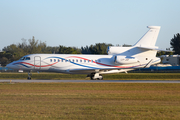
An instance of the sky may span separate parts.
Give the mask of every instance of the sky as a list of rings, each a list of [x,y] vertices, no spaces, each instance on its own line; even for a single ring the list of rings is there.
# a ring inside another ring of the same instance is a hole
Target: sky
[[[72,47],[83,47],[98,43],[110,43],[114,45],[124,45],[122,44],[134,45],[148,30],[147,26],[161,26],[161,28],[156,45],[161,49],[165,49],[170,47],[170,41],[174,36],[175,34],[180,33],[180,6],[180,0],[121,0],[0,0],[0,50],[9,45],[14,44],[22,43],[22,39],[32,39],[33,35],[37,41],[46,42],[47,46],[58,46],[60,45]]]

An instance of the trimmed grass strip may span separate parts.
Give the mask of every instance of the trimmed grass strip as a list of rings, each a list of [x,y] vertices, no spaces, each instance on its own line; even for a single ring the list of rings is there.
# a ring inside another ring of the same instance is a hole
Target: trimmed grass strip
[[[89,120],[96,119],[100,120],[119,119],[172,119],[176,120],[180,118],[180,84],[168,83],[11,83],[0,83],[0,118],[3,119],[54,119],[74,119],[72,120],[83,119]]]

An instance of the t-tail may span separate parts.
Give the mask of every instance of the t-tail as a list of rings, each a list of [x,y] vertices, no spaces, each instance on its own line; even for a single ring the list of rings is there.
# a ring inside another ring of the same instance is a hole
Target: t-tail
[[[147,33],[133,46],[138,47],[149,48],[153,48],[151,49],[159,48],[155,46],[157,39],[160,29],[160,26],[148,26],[149,29]]]
[[[141,53],[134,55],[135,57],[141,59],[145,59],[142,61],[149,61],[144,67],[144,68],[148,68],[149,67],[153,64],[156,64],[160,62],[160,58],[157,58],[156,56],[158,49],[157,45],[156,47],[155,45],[159,34],[160,28],[160,26],[148,26],[149,29],[145,35],[133,46],[135,50],[136,48],[138,52],[139,50],[140,52]]]
[[[133,46],[134,48],[139,49],[141,50],[136,50],[142,52],[134,56],[146,56],[150,58],[148,59],[153,59],[154,56],[155,58],[158,50],[158,48],[159,47],[155,46],[159,33],[160,30],[160,26],[148,26],[149,29],[145,35],[134,45]]]
[[[159,50],[158,47],[155,46],[157,39],[160,29],[160,26],[148,26],[149,29],[143,37],[139,40],[138,40],[136,44],[135,44],[131,47],[129,47],[109,46],[108,50],[108,54],[111,55],[117,55],[115,54],[130,56],[137,56],[142,55],[143,51],[155,50],[154,53],[155,53],[154,56],[155,56],[157,51]],[[147,55],[146,53],[145,57]]]
[[[138,42],[131,47],[118,47],[120,46],[115,47],[113,46],[108,48],[108,54],[114,55],[116,59],[117,57],[122,58],[122,56],[129,59],[132,58],[133,60],[137,60],[140,64],[144,64],[145,69],[146,68],[149,67],[153,64],[156,64],[160,62],[160,59],[156,57],[157,51],[159,51],[158,47],[155,46],[160,29],[160,26],[148,26],[149,29],[143,37],[141,37],[141,39],[137,41]]]
[[[156,56],[158,49],[157,45],[156,47],[155,45],[159,34],[160,28],[160,26],[148,26],[149,29],[145,35],[133,46],[135,50],[139,51],[141,53],[139,53],[133,56],[136,56],[134,57],[141,59],[145,59],[141,61],[145,61],[143,62],[148,61],[150,61],[143,67],[146,68],[147,68],[154,64],[156,64],[160,62],[160,58],[157,58]]]

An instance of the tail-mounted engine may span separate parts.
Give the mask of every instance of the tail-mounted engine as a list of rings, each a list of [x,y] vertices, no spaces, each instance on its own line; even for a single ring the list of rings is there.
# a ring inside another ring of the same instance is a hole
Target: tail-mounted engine
[[[117,64],[131,64],[138,63],[139,62],[137,58],[133,57],[129,57],[125,56],[115,55],[114,58],[114,63]]]

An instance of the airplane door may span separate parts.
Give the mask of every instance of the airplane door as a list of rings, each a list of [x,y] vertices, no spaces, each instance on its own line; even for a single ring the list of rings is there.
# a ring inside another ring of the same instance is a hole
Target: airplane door
[[[41,69],[41,57],[39,56],[35,56],[34,59],[34,69],[39,70],[37,69]]]

